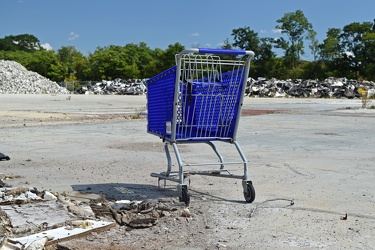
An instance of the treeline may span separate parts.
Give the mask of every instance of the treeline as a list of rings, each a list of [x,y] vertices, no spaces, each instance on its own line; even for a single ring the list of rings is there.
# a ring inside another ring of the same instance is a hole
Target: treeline
[[[324,79],[328,77],[346,77],[350,79],[369,80],[375,80],[375,22],[353,22],[341,28],[329,28],[324,39],[321,43],[316,39],[317,34],[312,25],[301,10],[285,14],[276,21],[275,30],[280,31],[280,37],[276,39],[269,37],[260,37],[258,33],[247,26],[231,30],[232,44],[227,37],[220,48],[253,50],[256,55],[253,61],[250,76],[254,78],[260,77],[284,79],[294,78],[305,79]],[[77,81],[122,79],[147,78],[159,73],[175,64],[175,54],[186,48],[177,42],[169,45],[167,49],[151,49],[143,42],[136,44],[131,43],[124,46],[118,46],[112,45],[98,48],[92,53],[84,55],[73,46],[63,46],[56,51],[43,49],[37,37],[29,34],[11,35],[0,39],[0,59],[11,60],[19,62],[29,70],[34,71],[54,81]],[[311,53],[311,60],[303,60],[307,53]],[[275,51],[282,51],[278,56]]]
[[[158,73],[162,70],[167,69],[175,64],[174,60],[175,54],[184,49],[180,43],[170,44],[166,50],[157,49],[150,49],[147,44],[142,42],[138,44],[128,44],[124,46],[118,46],[112,45],[105,47],[98,47],[95,52],[85,56],[73,46],[63,46],[56,51],[50,50],[45,50],[40,44],[39,40],[34,35],[26,34],[12,36],[7,36],[0,40],[0,59],[17,61],[29,70],[36,72],[56,82],[61,82],[99,80],[109,80],[118,78],[127,79],[138,79],[150,77]]]

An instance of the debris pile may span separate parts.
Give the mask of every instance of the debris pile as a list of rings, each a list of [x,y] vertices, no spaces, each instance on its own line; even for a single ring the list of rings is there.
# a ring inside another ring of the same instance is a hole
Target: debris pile
[[[344,78],[336,78],[330,77],[323,81],[315,80],[294,79],[284,80],[259,78],[256,80],[252,78],[248,79],[246,90],[246,95],[253,97],[272,97],[319,98],[359,98],[361,94],[357,91],[359,87],[366,89],[375,90],[375,83],[370,81],[363,81],[351,80]],[[79,90],[77,92],[81,94],[126,95],[142,95],[146,93],[146,79],[131,79],[127,80],[119,79],[112,81],[105,81],[99,82],[90,87],[83,87]]]
[[[292,97],[297,98],[360,98],[361,94],[359,88],[366,90],[370,95],[374,95],[375,91],[375,82],[354,80],[351,79],[330,77],[322,81],[321,80],[301,79],[290,79],[286,80],[259,78],[256,80],[252,78],[248,79],[246,90],[246,94],[251,97],[281,97],[288,98]],[[0,60],[0,94],[69,94],[70,92],[65,88],[61,87],[56,83],[34,72],[29,71],[17,62],[11,61]],[[119,78],[111,81],[105,80],[98,82],[91,86],[85,86],[75,91],[80,94],[111,95],[142,95],[147,92],[146,85],[146,79],[129,79],[125,80]]]
[[[185,220],[189,223],[193,218],[193,216],[183,202],[177,202],[172,198],[147,199],[145,200],[127,200],[109,201],[100,195],[89,193],[84,193],[77,191],[58,193],[54,193],[46,191],[39,191],[35,188],[19,187],[11,187],[4,185],[0,190],[0,249],[5,246],[9,249],[33,249],[30,244],[39,244],[42,246],[34,249],[44,249],[43,246],[51,245],[77,237],[87,235],[87,231],[96,230],[100,228],[105,229],[116,225],[121,226],[125,226],[127,230],[147,228],[156,226],[161,219],[164,223],[167,220]]]
[[[83,87],[76,92],[87,95],[91,94],[102,95],[115,95],[113,94],[122,95],[142,95],[146,93],[146,84],[145,86],[146,79],[131,79],[125,80],[118,78],[113,81],[109,81],[105,80],[98,82],[93,86],[89,87]]]
[[[360,98],[359,88],[370,90],[369,93],[372,93],[375,89],[375,82],[369,81],[350,80],[345,78],[338,78],[330,77],[323,81],[315,80],[291,79],[285,80],[258,78],[257,80],[249,78],[247,85],[246,94],[253,97],[284,97],[307,98],[346,98],[350,99],[355,98]]]
[[[368,89],[371,94],[375,89],[375,82],[369,81],[364,81],[352,80],[344,78],[337,78],[331,77],[322,81],[318,80],[300,79],[279,80],[274,78],[270,79],[262,78],[255,79],[251,78],[248,79],[246,90],[246,94],[251,97],[270,97],[299,98],[354,98],[360,98],[360,94],[358,88]],[[77,92],[81,94],[112,95],[142,95],[147,92],[146,85],[146,79],[131,79],[127,80],[119,79],[112,81],[105,81],[99,82],[90,87],[83,87],[79,90]]]
[[[28,71],[25,67],[18,63],[13,61],[0,60],[0,94],[67,94],[71,93],[65,88],[61,87],[56,83],[32,71]]]
[[[171,200],[167,198],[163,199],[149,199],[141,201],[131,201],[127,200],[115,202],[110,208],[113,217],[118,224],[122,226],[126,226],[133,229],[138,228],[146,228],[151,227],[157,224],[159,218],[166,217],[170,217],[173,213],[175,217],[177,212],[182,217],[191,217],[187,216],[185,210],[189,211],[188,208],[185,208],[185,203],[181,202],[176,203]]]

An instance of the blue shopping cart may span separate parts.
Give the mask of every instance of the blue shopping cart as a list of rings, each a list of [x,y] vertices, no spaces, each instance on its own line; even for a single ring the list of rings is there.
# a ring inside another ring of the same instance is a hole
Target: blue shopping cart
[[[167,171],[159,173],[151,173],[151,176],[156,177],[160,180],[166,180],[178,182],[179,199],[189,205],[190,199],[187,186],[184,181],[187,176],[194,175],[206,175],[231,178],[242,179],[245,200],[250,203],[255,200],[255,191],[252,182],[249,178],[247,160],[238,143],[236,137],[246,85],[250,68],[250,62],[254,55],[253,51],[200,48],[181,51],[176,57],[176,66],[169,69],[147,80],[147,102],[148,118],[147,132],[160,137],[163,141],[168,164]],[[183,143],[206,143],[211,147],[218,158],[218,162],[193,164],[183,163],[177,144]],[[224,142],[233,144],[241,157],[241,161],[235,162],[225,162],[222,155],[213,142]],[[244,164],[244,175],[231,175],[225,166],[233,164]],[[172,159],[168,146],[172,146],[179,166],[178,171],[172,171]],[[187,167],[195,166],[215,166],[219,167],[208,170],[188,170]]]

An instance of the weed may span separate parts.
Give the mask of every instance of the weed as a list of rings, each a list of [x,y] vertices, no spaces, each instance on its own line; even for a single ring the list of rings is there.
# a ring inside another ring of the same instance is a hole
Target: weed
[[[140,119],[144,117],[144,112],[146,109],[146,107],[141,107],[143,108],[138,109],[136,113],[131,115],[130,114],[130,119]]]
[[[363,109],[368,108],[368,107],[372,100],[371,98],[368,98],[368,90],[361,87],[359,87],[358,90],[358,92],[361,98],[362,103],[362,107]]]

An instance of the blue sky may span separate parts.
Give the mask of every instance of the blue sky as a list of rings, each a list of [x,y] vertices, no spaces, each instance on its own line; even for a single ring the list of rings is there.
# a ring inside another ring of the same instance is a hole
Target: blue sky
[[[375,15],[375,0],[255,0],[217,0],[213,1],[197,0],[55,0],[0,0],[0,38],[10,35],[31,34],[37,37],[41,44],[56,50],[63,46],[73,46],[85,54],[95,51],[98,46],[118,45],[123,46],[127,44],[144,42],[152,49],[159,48],[164,50],[171,44],[178,42],[187,48],[196,47],[209,47],[216,48],[220,46],[227,37],[233,43],[231,34],[233,29],[248,26],[262,37],[277,37],[281,35],[275,28],[277,19],[281,18],[286,12],[293,12],[299,9],[303,11],[306,17],[318,34],[317,38],[321,43],[325,37],[328,28],[341,28],[353,22],[373,22]]]

